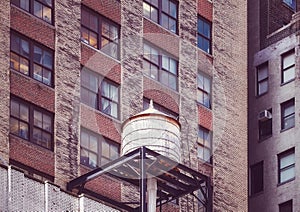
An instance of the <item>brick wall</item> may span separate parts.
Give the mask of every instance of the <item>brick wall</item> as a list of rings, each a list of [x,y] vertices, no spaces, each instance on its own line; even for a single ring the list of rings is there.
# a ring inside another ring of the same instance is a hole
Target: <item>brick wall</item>
[[[95,132],[104,136],[116,142],[121,143],[121,135],[120,131],[121,127],[121,123],[115,120],[113,120],[109,117],[96,110],[89,107],[83,104],[81,104],[81,126]]]
[[[9,113],[10,109],[9,108],[10,102],[9,98],[10,94],[9,64],[10,64],[9,60],[10,44],[9,34],[10,28],[9,30],[10,22],[10,1],[3,1],[0,10],[0,32],[1,36],[0,41],[0,52],[2,56],[0,58],[0,83],[1,87],[0,92],[0,106],[1,110],[0,117],[0,157],[1,163],[9,163],[9,140],[8,136],[9,132]]]
[[[51,176],[54,176],[54,153],[51,151],[42,147],[36,145],[17,137],[13,135],[10,135],[10,151],[9,155],[11,159],[25,165]]]
[[[199,125],[200,125],[207,129],[211,131],[213,130],[213,125],[212,120],[213,122],[213,117],[212,117],[213,115],[211,110],[199,104],[198,105],[198,121]]]
[[[110,19],[119,24],[121,23],[121,8],[120,1],[116,0],[97,0],[99,1],[91,0],[82,0],[82,4],[94,10],[105,17]]]
[[[213,42],[214,69],[213,78],[213,110],[214,114],[213,121],[214,125],[213,142],[214,147],[213,156],[213,179],[214,193],[213,202],[215,211],[247,211],[247,198],[248,194],[247,183],[247,70],[247,16],[242,14],[247,14],[247,0],[221,0],[219,1],[214,1],[214,13],[213,15],[215,24],[213,26],[214,33]]]
[[[203,17],[210,21],[212,21],[213,17],[213,5],[211,1],[209,0],[198,0],[198,14]]]
[[[80,0],[73,1],[56,1],[55,8],[56,22],[56,28],[55,65],[55,90],[56,88],[55,97],[55,141],[54,151],[55,153],[55,183],[56,183],[64,187],[68,181],[78,176],[79,172],[79,150],[80,152],[79,136],[80,122],[79,124],[80,102],[80,28]]]
[[[55,43],[55,27],[38,18],[32,15],[13,5],[11,5],[11,28],[35,40],[52,49],[54,49]]]
[[[11,94],[13,94],[34,104],[38,106],[46,109],[52,112],[54,112],[55,104],[55,94],[54,89],[42,84],[31,78],[20,73],[13,71],[11,71],[10,78],[10,82],[11,80],[10,86]]]
[[[104,54],[83,43],[81,43],[81,65],[88,68],[104,77],[105,77],[117,83],[117,84],[121,84],[121,66],[119,62]]]

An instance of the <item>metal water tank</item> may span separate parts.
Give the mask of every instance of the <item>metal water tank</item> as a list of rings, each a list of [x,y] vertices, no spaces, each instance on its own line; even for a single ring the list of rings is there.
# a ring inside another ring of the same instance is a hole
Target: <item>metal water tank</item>
[[[148,148],[179,163],[181,162],[180,153],[180,123],[175,119],[153,108],[153,104],[151,100],[149,108],[142,112],[138,114],[131,117],[124,122],[122,126],[122,155],[126,154],[140,147],[144,146]]]

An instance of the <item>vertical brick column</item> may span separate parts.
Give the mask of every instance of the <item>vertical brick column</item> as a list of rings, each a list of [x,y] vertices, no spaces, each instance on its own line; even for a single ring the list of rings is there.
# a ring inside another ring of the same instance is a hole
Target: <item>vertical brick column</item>
[[[121,34],[121,58],[122,74],[121,97],[121,106],[122,104],[121,113],[122,121],[135,114],[139,112],[142,105],[142,90],[143,83],[142,72],[142,58],[143,50],[142,37],[143,29],[142,22],[143,18],[142,1],[136,0],[121,0],[121,27],[122,25]]]
[[[125,120],[131,116],[138,113],[142,107],[143,88],[142,65],[142,52],[143,54],[142,35],[143,29],[142,24],[143,16],[142,5],[143,1],[137,0],[121,0],[121,69],[122,73],[121,88],[121,121]],[[134,201],[138,199],[138,193],[135,188],[129,185],[124,183],[122,186],[122,201]]]
[[[213,160],[213,174],[214,196],[213,203],[214,211],[247,211],[247,198],[248,194],[247,183],[247,14],[247,0],[221,0],[219,1],[214,1],[213,44],[214,68],[213,96],[214,128],[214,132],[213,139],[214,143]]]
[[[0,62],[0,82],[1,86],[0,91],[0,100],[1,98],[0,105],[1,110],[0,117],[0,163],[8,163],[9,159],[9,136],[8,138],[9,130],[9,112],[10,114],[9,105],[10,105],[9,98],[10,94],[9,63],[10,57],[9,53],[10,51],[10,1],[5,1],[1,3],[0,12],[0,32],[1,36],[0,39],[0,55],[1,53]]]
[[[79,170],[79,153],[80,149],[79,140],[79,135],[80,89],[80,19],[80,0],[67,0],[65,1],[56,1],[55,8],[56,41],[55,58],[55,88],[56,102],[55,125],[55,143],[54,147],[55,155],[55,183],[62,186],[71,179],[78,176]]]
[[[197,153],[196,149],[197,133],[198,126],[196,98],[195,91],[197,87],[197,61],[197,48],[196,44],[197,8],[197,1],[193,0],[188,0],[184,1],[180,1],[179,8],[179,34],[180,38],[179,59],[179,79],[180,105],[180,116],[179,120],[181,124],[181,143],[182,147],[181,152],[182,163],[187,166],[197,170]],[[181,199],[180,206],[182,211],[193,211],[197,205],[197,201],[192,195],[187,195]]]

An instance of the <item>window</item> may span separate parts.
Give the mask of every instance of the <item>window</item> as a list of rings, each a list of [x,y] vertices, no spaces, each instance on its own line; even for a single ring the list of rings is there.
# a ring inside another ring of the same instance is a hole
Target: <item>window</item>
[[[15,98],[12,98],[10,104],[10,133],[11,133],[24,139],[48,149],[53,149],[53,115],[50,113],[42,109]]]
[[[264,187],[263,174],[263,161],[260,162],[255,164],[250,167],[251,176],[251,195],[253,195],[262,191],[263,191]]]
[[[279,212],[293,212],[293,202],[294,201],[290,200],[289,201],[279,204]]]
[[[81,14],[81,38],[83,42],[88,44],[91,46],[100,50],[106,54],[116,59],[119,59],[119,26],[111,21],[97,14],[86,8],[82,7]]]
[[[278,155],[278,159],[279,171],[278,175],[279,177],[279,183],[283,183],[293,179],[295,178],[295,155],[294,148]]]
[[[202,191],[201,190],[200,188],[197,193],[198,205],[198,210],[196,211],[201,212],[208,212],[207,207],[206,209],[206,205],[209,203],[206,201],[210,201],[207,197],[208,189],[205,182],[203,183],[201,183]],[[205,192],[203,194],[202,190],[203,191]]]
[[[201,104],[208,108],[211,108],[211,78],[201,73],[198,73],[197,83],[198,87],[197,93],[198,101]]]
[[[169,30],[174,33],[177,33],[177,23],[178,17],[177,13],[178,3],[177,1],[167,0],[144,0],[143,5],[143,13],[145,17],[159,24],[163,27]]]
[[[84,68],[81,73],[81,102],[89,106],[99,110],[106,114],[115,118],[119,118],[119,86],[115,83],[91,71]]]
[[[154,102],[153,103],[153,107],[157,110],[166,114],[177,120],[178,116],[179,116],[178,113],[176,113],[158,104]],[[145,110],[149,108],[150,100],[146,98],[143,98],[143,110]]]
[[[257,68],[257,94],[258,96],[268,92],[268,63],[265,63]]]
[[[272,109],[268,109],[270,110],[267,110],[267,113],[271,115],[268,117],[265,116],[265,115],[259,119],[259,140],[262,140],[271,136],[272,136]],[[261,112],[264,113],[265,113],[265,111]]]
[[[211,159],[212,153],[212,148],[211,133],[209,130],[200,126],[199,125],[198,138],[198,149],[197,147],[198,154],[198,158],[199,158],[209,163],[212,163],[212,157]]]
[[[81,138],[80,142],[81,146],[80,160],[81,164],[94,168],[104,165],[108,162],[117,159],[119,156],[119,144],[116,143],[100,135],[91,132],[85,129],[81,129]]]
[[[296,0],[283,0],[283,2],[287,5],[293,10],[295,11],[296,9]]]
[[[197,43],[198,47],[209,54],[211,54],[211,23],[203,18],[201,17],[198,18],[197,36]]]
[[[291,128],[295,126],[295,108],[294,99],[292,99],[288,101],[281,104],[281,129],[283,130]]]
[[[41,82],[49,86],[53,86],[53,51],[26,38],[20,35],[15,33],[11,33],[10,54],[10,67],[16,71],[29,76],[36,80]]]
[[[24,10],[45,21],[51,24],[53,24],[53,5],[54,1],[52,0],[11,0],[11,3]]]
[[[144,44],[144,54],[143,67],[144,73],[152,78],[173,89],[173,90],[177,90],[178,65],[178,63],[176,60],[162,52],[162,51],[149,45],[145,43]]]
[[[282,83],[286,83],[291,81],[295,79],[295,55],[294,50],[287,53],[282,56]]]

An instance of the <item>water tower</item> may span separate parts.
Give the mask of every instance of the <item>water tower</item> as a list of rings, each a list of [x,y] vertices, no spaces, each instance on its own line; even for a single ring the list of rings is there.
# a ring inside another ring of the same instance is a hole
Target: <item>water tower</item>
[[[125,155],[143,146],[173,160],[178,163],[182,162],[181,161],[181,155],[180,151],[181,147],[180,138],[180,126],[179,122],[175,119],[155,109],[154,110],[152,99],[150,102],[149,108],[142,112],[138,114],[131,117],[124,122],[122,128],[122,143],[121,154]],[[152,176],[148,175],[147,180],[148,212],[156,212],[156,198],[157,186],[156,179]]]

